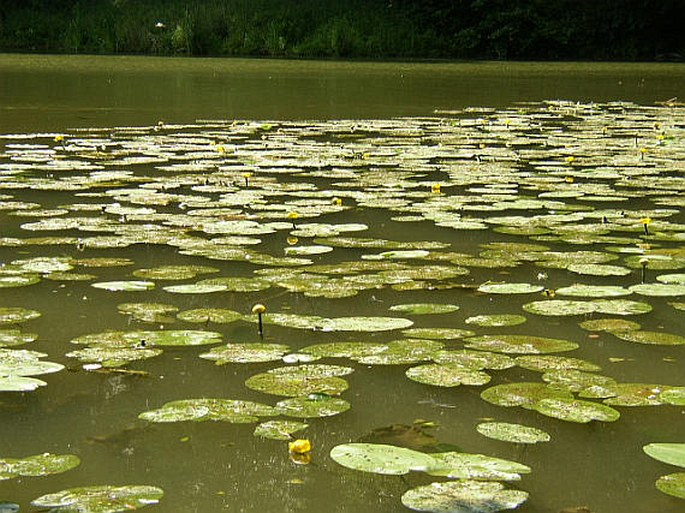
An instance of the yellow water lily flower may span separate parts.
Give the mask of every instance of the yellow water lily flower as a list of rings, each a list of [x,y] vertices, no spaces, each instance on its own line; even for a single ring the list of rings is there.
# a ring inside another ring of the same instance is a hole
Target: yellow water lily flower
[[[311,442],[307,439],[297,439],[288,443],[288,447],[290,454],[303,454],[308,453],[312,450]]]

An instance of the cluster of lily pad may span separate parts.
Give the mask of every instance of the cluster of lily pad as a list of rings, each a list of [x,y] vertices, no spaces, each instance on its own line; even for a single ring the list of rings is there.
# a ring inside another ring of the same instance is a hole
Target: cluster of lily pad
[[[220,365],[276,362],[280,365],[247,378],[247,388],[282,398],[274,405],[224,398],[180,399],[139,415],[149,422],[213,420],[257,424],[255,435],[285,440],[307,425],[299,420],[344,413],[351,404],[340,396],[349,386],[344,376],[361,366],[404,365],[408,379],[431,387],[484,386],[511,367],[540,373],[540,380],[494,384],[480,393],[485,401],[505,407],[517,406],[570,422],[616,421],[618,406],[683,405],[685,387],[661,383],[621,382],[603,374],[595,362],[560,354],[578,349],[579,341],[539,335],[534,329],[575,316],[592,337],[608,332],[618,348],[623,342],[678,348],[685,339],[674,327],[650,327],[654,310],[685,310],[685,224],[682,219],[685,142],[682,109],[621,103],[591,104],[543,102],[504,109],[469,109],[438,113],[432,117],[383,120],[280,121],[208,122],[158,127],[74,130],[58,139],[51,134],[0,134],[0,217],[14,229],[0,239],[0,250],[14,255],[0,266],[0,288],[38,290],[51,284],[88,283],[95,299],[117,297],[117,310],[145,329],[110,330],[78,336],[71,341],[85,347],[66,353],[89,369],[141,365],[170,346],[215,345],[199,356]],[[334,300],[360,296],[377,307],[369,315],[327,316],[323,312],[267,311],[263,318],[268,330],[273,327],[368,337],[291,347],[285,344],[241,341],[220,345],[225,324],[258,322],[247,310],[254,294]],[[46,354],[13,348],[39,338],[17,326],[41,315],[39,311],[4,306],[0,312],[0,391],[31,391],[46,383],[31,376],[62,370],[60,364],[42,361]],[[403,504],[422,511],[467,510],[472,502],[513,508],[525,500],[525,492],[503,489],[499,483],[470,481],[436,483],[406,492]],[[111,497],[113,506],[131,509],[159,500],[159,489],[102,487],[67,491],[35,501],[36,506],[68,510],[68,504]],[[142,244],[174,249],[187,264],[136,265],[134,260],[99,253]],[[544,431],[490,421],[477,426],[482,435],[522,443],[546,441]],[[428,302],[434,290],[486,296],[494,306],[506,303],[506,311],[469,312],[462,327],[457,319],[467,308],[457,300]],[[388,223],[430,228],[438,240],[393,240],[367,219],[366,211],[385,217]],[[405,468],[423,471],[457,463],[436,462],[437,455],[402,454],[397,461],[424,461]],[[42,204],[32,191],[53,191],[72,195],[73,201],[57,205]],[[333,454],[339,459],[358,450],[360,458],[381,458],[382,449],[346,446]],[[657,484],[682,498],[682,475]],[[226,309],[218,298],[229,295],[245,308]],[[351,366],[311,363],[325,358],[348,359]],[[473,231],[483,235],[478,246],[464,242]],[[167,329],[176,322],[201,329]],[[145,301],[151,290],[163,300]],[[626,316],[645,318],[644,327]],[[185,298],[199,298],[189,310]],[[404,335],[380,338],[397,329]],[[387,292],[393,301],[375,300]]]

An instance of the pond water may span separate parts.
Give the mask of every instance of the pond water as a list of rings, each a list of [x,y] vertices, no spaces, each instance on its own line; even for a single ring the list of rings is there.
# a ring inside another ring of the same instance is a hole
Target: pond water
[[[514,461],[530,468],[503,485],[528,494],[520,512],[682,512],[683,501],[657,490],[656,480],[679,469],[649,457],[642,448],[649,443],[684,443],[685,179],[685,110],[664,100],[685,96],[683,65],[487,63],[365,63],[115,57],[65,57],[0,55],[0,348],[0,388],[36,389],[0,392],[0,458],[23,458],[44,453],[77,455],[81,464],[60,474],[35,469],[15,475],[7,463],[0,463],[0,498],[33,512],[45,507],[38,497],[73,487],[147,485],[165,491],[159,505],[146,505],[146,511],[185,512],[409,512],[411,489],[450,479],[418,470],[399,477],[345,467],[328,455],[334,447],[352,442],[387,444],[433,453],[455,451]],[[309,427],[292,435],[312,442],[311,453],[289,454],[288,441],[254,436],[255,428],[269,420],[304,420]],[[486,422],[515,423],[545,431],[550,441],[527,445],[483,436]],[[250,417],[247,403],[218,404],[203,397],[264,404]],[[294,411],[289,397],[300,396],[313,412]],[[262,335],[252,306],[265,304]],[[174,410],[166,402],[199,399]]]

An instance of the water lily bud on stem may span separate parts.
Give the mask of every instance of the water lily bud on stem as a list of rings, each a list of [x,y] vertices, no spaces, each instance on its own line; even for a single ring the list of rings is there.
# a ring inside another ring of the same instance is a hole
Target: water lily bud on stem
[[[263,336],[263,325],[262,314],[266,311],[266,307],[262,304],[255,304],[252,308],[252,313],[258,315],[258,332],[260,336]]]

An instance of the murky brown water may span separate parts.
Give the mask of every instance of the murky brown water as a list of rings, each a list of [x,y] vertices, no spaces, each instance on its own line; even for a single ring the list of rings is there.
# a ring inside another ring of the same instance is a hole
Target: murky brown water
[[[274,291],[221,295],[173,295],[162,291],[109,293],[78,282],[61,283],[45,280],[29,287],[0,289],[0,306],[21,306],[41,311],[44,316],[25,325],[40,338],[25,348],[46,352],[51,360],[66,364],[72,369],[44,377],[50,385],[28,394],[0,394],[0,457],[17,457],[46,452],[78,454],[82,466],[61,475],[0,481],[0,499],[19,503],[24,511],[33,511],[28,502],[40,495],[70,487],[98,484],[153,484],[167,491],[162,504],[143,511],[186,512],[407,512],[398,499],[408,487],[430,482],[425,476],[394,477],[355,473],[337,465],[326,456],[333,445],[354,440],[379,427],[425,419],[438,423],[436,438],[467,451],[522,461],[534,470],[516,485],[531,494],[520,512],[555,513],[566,507],[587,505],[593,513],[627,512],[676,513],[684,504],[653,489],[656,477],[678,470],[644,457],[642,445],[656,441],[683,442],[684,423],[682,407],[622,408],[618,423],[570,424],[518,408],[504,409],[480,400],[480,387],[438,388],[406,380],[403,366],[358,366],[344,395],[353,407],[341,416],[313,420],[304,435],[314,443],[313,464],[302,467],[289,462],[285,443],[253,438],[251,425],[204,422],[149,425],[137,419],[137,413],[186,397],[229,397],[273,403],[273,398],[244,388],[244,379],[275,364],[215,366],[196,357],[204,348],[167,349],[162,356],[131,367],[147,370],[151,377],[87,373],[62,355],[75,347],[68,342],[81,334],[140,327],[115,310],[118,303],[138,301],[172,302],[182,310],[212,306],[247,311],[254,302],[265,301],[272,311],[286,310],[332,317],[347,315],[386,315],[389,304],[426,301],[461,305],[456,316],[422,316],[420,325],[462,327],[465,318],[480,313],[518,313],[528,299],[474,295],[471,290],[367,291],[348,299],[320,299]],[[79,127],[149,126],[158,123],[191,123],[199,119],[297,120],[433,116],[435,111],[487,106],[501,108],[524,102],[557,99],[586,102],[627,101],[648,105],[680,95],[684,99],[685,69],[684,65],[487,63],[421,64],[114,57],[12,56],[0,56],[0,133],[63,132]],[[637,344],[621,346],[622,364],[608,364],[617,346],[588,342],[572,355],[599,362],[614,379],[685,385],[683,346],[662,349]],[[358,236],[402,240],[435,240],[452,244],[455,251],[476,252],[479,244],[503,238],[494,232],[455,232],[422,223],[394,223],[385,209],[360,208],[325,218],[329,223],[360,222],[370,226]],[[122,249],[86,250],[87,256],[114,256],[133,259],[134,267],[96,269],[98,281],[125,279],[131,270],[171,263],[215,265],[223,275],[248,276],[254,267],[244,262],[217,262],[178,254],[174,247],[140,244]],[[553,442],[525,448],[484,438],[473,427],[485,418],[537,426],[550,433]],[[266,340],[298,348],[315,343],[355,339],[353,334],[331,334],[269,326]],[[578,318],[529,318],[524,332],[587,341],[587,333],[576,326]],[[645,322],[652,328],[683,334],[683,316],[657,297],[655,311]],[[65,246],[0,247],[2,262],[39,255],[83,257]],[[17,200],[37,202],[48,208],[79,200],[70,191],[6,191]],[[512,276],[495,269],[474,269],[466,282],[476,285],[489,279],[533,281],[538,270],[526,264]],[[260,340],[251,325],[212,325],[228,341],[256,342]],[[33,237],[20,227],[26,220],[0,211],[1,237]],[[498,382],[538,379],[535,373],[514,369],[498,375]],[[260,247],[275,254],[284,240],[271,238]],[[398,335],[363,334],[364,341],[388,341]],[[549,270],[550,279],[572,280],[561,270]],[[152,166],[135,166],[135,173],[157,173]],[[349,259],[365,252],[345,250]],[[556,250],[590,249],[558,245]],[[670,221],[683,223],[682,212]],[[329,262],[324,254],[315,263]]]

